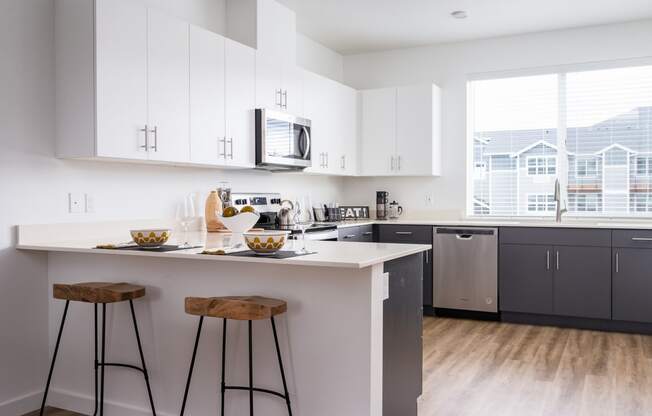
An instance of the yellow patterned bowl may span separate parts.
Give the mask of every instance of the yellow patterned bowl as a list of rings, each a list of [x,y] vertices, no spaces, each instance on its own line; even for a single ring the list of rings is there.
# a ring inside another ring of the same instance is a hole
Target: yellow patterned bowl
[[[269,255],[274,254],[283,247],[290,232],[288,231],[258,231],[254,232],[247,232],[243,234],[245,242],[249,248],[258,254],[265,254]]]
[[[140,230],[130,230],[133,241],[141,247],[148,248],[153,248],[158,247],[165,244],[168,240],[171,234],[171,229],[142,229]]]

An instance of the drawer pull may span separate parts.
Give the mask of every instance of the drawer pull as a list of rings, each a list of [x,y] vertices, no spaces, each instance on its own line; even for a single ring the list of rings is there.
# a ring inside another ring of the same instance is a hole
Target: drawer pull
[[[372,235],[374,233],[371,231],[366,231],[368,232],[363,232],[363,235],[368,236],[368,235]]]
[[[351,239],[356,237],[356,235],[351,234],[349,235],[345,235],[344,238],[347,239]]]
[[[639,241],[648,242],[652,242],[652,237],[632,237],[632,241]]]
[[[398,235],[412,235],[413,233],[409,231],[396,231],[395,234]]]

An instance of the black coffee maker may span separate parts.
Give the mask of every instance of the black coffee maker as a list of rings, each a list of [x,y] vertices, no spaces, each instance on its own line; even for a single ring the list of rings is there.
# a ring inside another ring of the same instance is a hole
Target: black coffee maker
[[[376,206],[376,218],[380,220],[384,220],[388,218],[388,210],[389,206],[388,203],[388,199],[389,193],[386,191],[377,191],[376,194],[377,205]]]

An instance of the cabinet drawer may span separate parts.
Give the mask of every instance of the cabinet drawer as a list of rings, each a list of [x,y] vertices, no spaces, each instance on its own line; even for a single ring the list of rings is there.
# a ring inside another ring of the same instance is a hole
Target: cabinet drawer
[[[389,243],[399,243],[422,244],[432,244],[432,237],[433,227],[429,226],[394,225],[379,225],[379,241]]]
[[[374,242],[374,240],[373,225],[366,225],[358,227],[359,231],[360,238],[359,241],[364,242]]]
[[[597,247],[611,247],[611,230],[595,229],[578,229],[542,228],[520,227],[501,227],[499,235],[501,244],[521,244],[544,245],[567,245]]]
[[[613,230],[612,237],[613,243],[613,247],[630,248],[652,248],[652,230]]]

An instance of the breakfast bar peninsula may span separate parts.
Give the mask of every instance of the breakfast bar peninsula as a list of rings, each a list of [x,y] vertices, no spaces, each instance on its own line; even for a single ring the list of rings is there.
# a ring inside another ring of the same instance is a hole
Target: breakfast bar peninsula
[[[46,256],[50,292],[54,283],[73,283],[93,281],[126,282],[146,286],[147,296],[134,302],[158,415],[178,415],[197,329],[197,317],[184,313],[184,298],[243,295],[258,295],[287,301],[287,312],[277,317],[278,336],[294,416],[416,416],[417,398],[421,394],[422,256],[430,245],[308,241],[308,249],[315,254],[286,258],[253,257],[200,254],[207,248],[238,247],[238,237],[194,232],[190,238],[201,248],[162,252],[94,248],[100,243],[125,241],[130,228],[162,225],[154,221],[136,222],[18,226],[18,248],[34,256]],[[93,314],[90,305],[72,303],[62,341],[48,401],[54,406],[87,414],[93,407]],[[206,319],[197,354],[196,363],[185,415],[218,415],[220,396],[219,376],[221,371],[222,319]],[[150,414],[143,378],[119,368],[107,370],[105,400],[107,415],[137,416]],[[267,321],[253,321],[254,384],[263,389],[282,390],[272,330]],[[137,363],[139,359],[132,331],[125,323],[131,319],[128,307],[118,305],[107,308],[107,357],[113,362]],[[248,385],[248,350],[247,323],[232,322],[227,326],[226,377],[231,384]],[[256,394],[253,402],[258,415],[278,416],[287,414],[286,402],[272,395]],[[249,414],[249,393],[231,390],[225,399],[226,414]],[[64,303],[49,296],[50,345],[53,352]],[[291,242],[284,249],[293,250]]]

